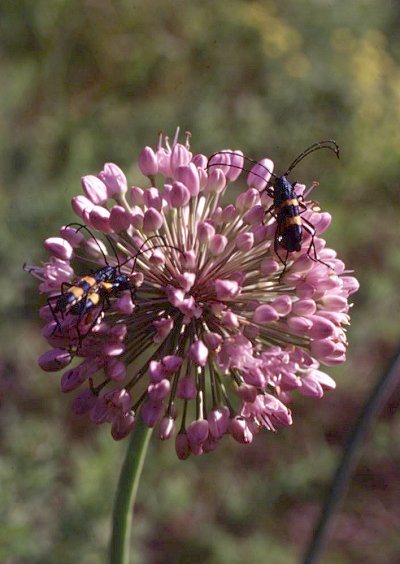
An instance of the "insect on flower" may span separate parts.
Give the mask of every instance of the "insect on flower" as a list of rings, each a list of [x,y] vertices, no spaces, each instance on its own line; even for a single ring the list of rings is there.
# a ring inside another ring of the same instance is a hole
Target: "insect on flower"
[[[324,147],[339,151],[333,142],[316,143],[299,156],[282,177],[271,174],[273,163],[266,161],[247,176],[247,189],[239,193],[234,203],[224,204],[225,194],[240,176],[244,161],[242,152],[223,151],[212,159],[191,151],[188,133],[184,144],[179,142],[179,128],[173,140],[160,136],[156,148],[144,147],[137,160],[143,178],[131,188],[121,168],[110,162],[97,174],[82,177],[83,195],[74,196],[72,206],[81,223],[77,227],[61,227],[60,236],[47,238],[43,244],[51,257],[30,271],[40,280],[39,292],[50,298],[53,314],[48,304],[39,311],[46,324],[42,331],[51,348],[39,357],[39,367],[48,372],[63,370],[60,381],[62,393],[74,393],[71,410],[80,415],[87,414],[94,424],[110,423],[112,437],[118,441],[130,434],[139,416],[150,427],[156,427],[161,440],[174,438],[177,455],[182,459],[214,450],[226,434],[247,445],[261,429],[273,430],[292,424],[291,402],[297,394],[320,398],[336,384],[320,365],[331,366],[344,362],[347,348],[346,328],[349,323],[350,297],[359,287],[356,279],[348,275],[344,264],[320,236],[330,224],[331,215],[316,209],[313,202],[301,199],[302,185],[288,182],[287,177],[295,165],[311,151]],[[309,236],[320,259],[308,260]],[[97,242],[87,238],[82,225],[101,235]],[[288,253],[284,284],[280,275],[285,258],[282,249]],[[315,225],[315,237],[306,227],[306,220]],[[63,330],[59,332],[54,314]],[[79,344],[77,326],[82,336]]]
[[[291,183],[287,178],[291,171],[306,157],[314,151],[325,148],[333,151],[339,159],[339,147],[333,139],[329,139],[312,144],[296,157],[282,176],[277,176],[265,165],[247,157],[242,158],[255,165],[250,172],[241,167],[236,167],[267,182],[264,188],[259,192],[266,193],[274,202],[265,210],[265,214],[271,214],[276,221],[276,227],[274,239],[274,252],[284,267],[280,275],[281,280],[286,270],[289,253],[300,251],[303,239],[303,228],[312,236],[307,253],[311,259],[330,268],[328,264],[318,258],[314,243],[315,231],[313,224],[302,216],[308,209],[301,200],[303,196],[297,194],[295,188],[296,182]],[[222,165],[217,162],[210,162],[218,155],[225,154],[238,156],[235,152],[225,151],[213,154],[208,160],[207,167]],[[285,249],[286,253],[284,259],[279,253],[279,248]],[[314,257],[311,256],[311,248],[314,253]],[[260,172],[260,168],[264,173],[263,177]],[[266,171],[268,178],[264,179]],[[235,164],[229,164],[235,168]]]
[[[171,247],[159,236],[151,236],[146,239],[134,255],[127,258],[121,263],[117,251],[111,238],[105,235],[108,242],[113,251],[117,264],[112,266],[108,261],[100,243],[87,226],[79,223],[70,223],[65,228],[76,227],[75,233],[85,230],[99,250],[106,265],[84,276],[73,284],[65,281],[61,283],[61,293],[47,297],[47,305],[56,324],[53,331],[63,333],[62,323],[67,316],[78,316],[73,324],[76,331],[79,346],[81,346],[83,338],[88,335],[101,317],[104,311],[110,308],[110,298],[116,297],[124,291],[129,291],[131,296],[132,304],[135,304],[137,277],[135,271],[138,257],[149,250],[146,246],[149,240],[156,238],[163,240],[163,244],[154,246],[153,248],[164,247]],[[126,274],[122,272],[121,268],[130,262],[132,263],[131,273]],[[25,270],[31,273],[34,269],[24,266]],[[85,326],[85,332],[81,334],[81,325]],[[182,252],[179,248],[173,247],[177,251]]]

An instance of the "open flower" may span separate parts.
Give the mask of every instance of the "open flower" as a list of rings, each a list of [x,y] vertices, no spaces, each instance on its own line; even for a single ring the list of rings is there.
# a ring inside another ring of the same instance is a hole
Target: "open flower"
[[[222,204],[223,198],[243,172],[243,154],[239,151],[218,154],[217,166],[208,166],[208,157],[190,152],[188,134],[184,145],[178,142],[178,131],[172,143],[160,136],[157,149],[144,148],[137,162],[146,180],[143,186],[128,187],[127,178],[117,165],[108,163],[98,175],[82,177],[84,194],[74,197],[71,204],[83,227],[63,226],[59,236],[44,242],[52,257],[40,267],[29,268],[41,281],[39,289],[51,298],[40,312],[47,324],[42,332],[53,348],[39,359],[40,366],[47,371],[65,369],[60,382],[63,393],[79,390],[71,405],[76,414],[88,413],[94,423],[110,422],[113,438],[122,439],[133,429],[138,412],[148,426],[157,426],[160,439],[176,438],[176,451],[180,458],[213,450],[227,433],[240,443],[249,443],[261,428],[272,430],[293,423],[289,405],[294,392],[319,398],[336,383],[319,368],[344,362],[347,344],[345,330],[349,322],[348,296],[359,288],[356,279],[346,274],[344,264],[319,236],[330,225],[330,215],[319,211],[313,202],[303,201],[307,209],[302,217],[315,227],[314,243],[319,262],[308,255],[311,234],[305,232],[301,250],[289,254],[285,271],[274,249],[276,219],[266,211],[271,205],[271,196],[264,192],[266,169],[257,165],[247,177],[247,185],[233,203]],[[98,272],[111,265],[112,277],[100,283]],[[65,304],[74,291],[75,306],[60,305],[59,296]],[[80,282],[85,274],[96,280],[87,287]],[[124,287],[116,285],[117,275],[127,282]],[[272,172],[273,163],[264,159],[263,164]],[[304,193],[305,186],[297,184],[296,194]]]

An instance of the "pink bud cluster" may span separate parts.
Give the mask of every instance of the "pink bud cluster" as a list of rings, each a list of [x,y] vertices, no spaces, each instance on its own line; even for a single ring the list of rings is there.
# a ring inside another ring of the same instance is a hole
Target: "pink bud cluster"
[[[295,393],[319,398],[336,384],[320,367],[343,363],[347,352],[346,327],[349,323],[349,296],[358,289],[357,280],[346,272],[344,264],[320,236],[330,225],[331,216],[307,202],[303,217],[315,227],[314,244],[320,263],[308,255],[311,234],[305,233],[301,251],[289,254],[285,274],[274,249],[276,219],[265,211],[271,206],[271,197],[263,190],[274,165],[268,158],[255,165],[246,180],[247,186],[232,203],[223,204],[223,197],[240,178],[244,158],[241,151],[220,152],[211,166],[204,154],[191,154],[188,135],[185,144],[178,143],[178,131],[172,143],[160,136],[157,148],[145,147],[138,157],[138,167],[147,180],[144,184],[130,187],[122,169],[109,162],[99,174],[82,177],[83,194],[72,199],[72,206],[81,223],[91,230],[62,227],[60,236],[47,239],[44,246],[52,255],[47,263],[29,270],[41,280],[39,290],[53,300],[81,282],[76,272],[95,272],[107,263],[129,278],[136,292],[123,290],[100,302],[96,310],[78,318],[67,309],[60,317],[47,304],[40,312],[46,323],[43,332],[52,349],[41,356],[38,363],[45,371],[65,370],[61,378],[62,392],[76,392],[71,407],[76,414],[88,414],[95,424],[110,423],[112,436],[118,440],[132,432],[138,412],[149,427],[156,427],[162,441],[175,437],[176,451],[180,459],[212,451],[226,434],[240,443],[249,443],[260,429],[274,430],[292,423],[290,404]],[[296,193],[303,194],[306,187],[297,183]]]

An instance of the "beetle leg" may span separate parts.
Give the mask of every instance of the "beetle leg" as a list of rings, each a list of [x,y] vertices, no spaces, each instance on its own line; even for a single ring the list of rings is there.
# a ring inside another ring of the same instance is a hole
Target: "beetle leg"
[[[89,328],[86,332],[85,334],[80,336],[81,337],[80,342],[80,347],[82,343],[82,339],[88,335],[96,324],[99,318],[104,311],[105,308],[104,307],[106,299],[104,297],[103,300],[100,306],[100,310],[98,314],[96,316],[94,320],[91,324]]]
[[[136,296],[136,292],[137,288],[135,287],[131,287],[131,285],[129,289],[133,306],[135,306]]]
[[[62,284],[61,282],[61,295],[63,295],[67,292],[65,292],[65,288],[70,288],[74,286],[75,285],[67,282],[63,282]],[[61,318],[64,319],[64,313],[65,313],[62,309],[60,313],[61,314]]]
[[[47,305],[48,305],[51,312],[52,316],[55,321],[60,332],[61,332],[61,325],[59,321],[55,311],[51,303],[52,301],[57,300],[61,296],[57,295],[56,296],[52,296],[47,298]],[[52,333],[53,335],[56,329],[55,327]]]
[[[277,220],[277,216],[272,210],[276,209],[274,205],[272,205],[266,210],[265,211],[264,215],[267,215],[268,213],[276,220]],[[262,222],[264,225],[264,218]]]
[[[311,259],[324,265],[333,270],[331,266],[327,263],[318,258],[315,246],[314,240],[316,232],[315,228],[310,222],[303,218],[302,221],[304,221],[303,226],[306,231],[311,234],[311,241],[308,249],[307,254]],[[313,249],[314,255],[314,257],[311,256],[311,249]]]
[[[80,347],[81,347],[83,338],[88,332],[84,335],[81,334],[79,326],[85,314],[85,310],[88,298],[88,294],[86,294],[83,299],[82,302],[83,300],[82,308],[78,316],[77,325],[76,323],[76,328],[79,346],[78,344],[78,351]]]
[[[283,265],[283,269],[279,277],[279,282],[281,282],[281,280],[285,273],[287,267],[287,263],[289,252],[289,251],[286,252],[286,256],[283,260],[278,251],[279,247],[279,242],[278,238],[279,232],[279,227],[278,225],[275,232],[274,243],[274,251],[279,260]]]

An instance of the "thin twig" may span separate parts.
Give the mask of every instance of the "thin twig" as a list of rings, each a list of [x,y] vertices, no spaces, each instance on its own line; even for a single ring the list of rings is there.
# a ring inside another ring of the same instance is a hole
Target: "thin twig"
[[[332,527],[332,520],[342,502],[359,457],[362,444],[369,427],[382,410],[394,387],[399,382],[400,368],[400,352],[399,350],[389,364],[388,368],[375,386],[359,415],[354,426],[347,439],[343,450],[343,454],[334,476],[333,480],[326,496],[319,520],[304,557],[303,564],[316,564],[321,553],[326,543],[329,531]]]

